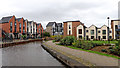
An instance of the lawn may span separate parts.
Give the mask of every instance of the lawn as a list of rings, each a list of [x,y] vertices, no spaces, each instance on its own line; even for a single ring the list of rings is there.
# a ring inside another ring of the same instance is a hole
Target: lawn
[[[110,45],[111,44],[115,44],[119,42],[117,41],[109,41],[109,42],[107,41],[84,41],[87,42],[91,42],[99,44],[108,44],[110,42]]]
[[[84,51],[97,54],[105,56],[112,57],[118,59],[120,59],[120,57],[113,55],[112,55],[105,53],[98,52],[98,51],[86,50],[75,47],[71,46],[64,46],[72,49],[75,49]],[[65,45],[60,45],[63,46]],[[59,45],[58,43],[57,45]]]

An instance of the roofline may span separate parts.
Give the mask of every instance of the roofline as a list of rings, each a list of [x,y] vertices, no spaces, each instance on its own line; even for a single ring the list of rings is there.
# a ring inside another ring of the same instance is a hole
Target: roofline
[[[77,21],[66,21],[62,23],[73,22],[80,22],[80,20],[75,20]]]

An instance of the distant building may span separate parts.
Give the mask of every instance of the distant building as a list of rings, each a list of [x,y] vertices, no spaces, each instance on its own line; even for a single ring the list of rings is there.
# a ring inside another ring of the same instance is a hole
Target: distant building
[[[111,20],[111,24],[112,32],[112,37],[115,39],[120,39],[120,19],[116,20]]]
[[[9,36],[7,37],[12,37],[13,39],[17,39],[22,38],[22,35],[26,35],[28,39],[29,38],[37,38],[37,34],[38,36],[37,31],[37,23],[33,21],[28,21],[26,18],[26,21],[23,17],[21,18],[16,18],[13,14],[13,16],[4,17],[0,20],[0,24],[1,28],[0,27],[0,32],[2,32],[2,36],[0,33],[0,36],[5,37],[7,35]],[[42,28],[40,28],[41,33],[42,35],[43,29],[43,28],[42,25],[40,25]]]
[[[43,29],[42,25],[41,24],[40,22],[38,25],[37,23],[37,37],[42,37]]]
[[[68,36],[71,35],[77,37],[77,26],[81,25],[79,24],[85,25],[79,21],[67,21],[62,23],[64,23],[64,29],[63,27],[64,35],[64,36]]]
[[[67,36],[71,35],[76,37],[77,39],[92,40],[94,39],[99,40],[105,40],[112,39],[112,29],[109,28],[105,25],[104,25],[100,28],[99,28],[94,25],[89,26],[91,27],[87,27],[84,25],[85,24],[79,21],[67,21],[65,22],[64,23],[64,37]]]
[[[52,35],[57,35],[58,34],[57,31],[58,33],[57,24],[56,22],[49,22],[46,27],[46,32],[49,32],[51,36]]]
[[[58,35],[63,35],[63,24],[61,23],[57,23],[57,31]]]

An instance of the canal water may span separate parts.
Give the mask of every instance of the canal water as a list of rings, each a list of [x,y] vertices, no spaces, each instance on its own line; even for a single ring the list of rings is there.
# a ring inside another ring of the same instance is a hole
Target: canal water
[[[41,47],[41,42],[37,41],[39,42],[33,42],[25,44],[22,44],[14,46],[3,48],[2,49],[2,66],[65,66],[53,57],[45,50]]]

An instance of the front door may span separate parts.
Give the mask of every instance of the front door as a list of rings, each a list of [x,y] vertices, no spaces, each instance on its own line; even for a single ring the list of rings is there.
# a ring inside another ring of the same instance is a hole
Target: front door
[[[98,37],[99,41],[101,38],[99,35]]]

